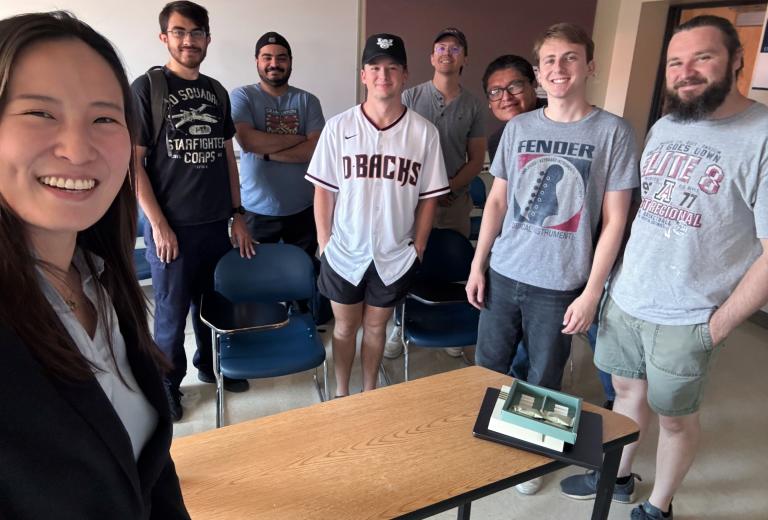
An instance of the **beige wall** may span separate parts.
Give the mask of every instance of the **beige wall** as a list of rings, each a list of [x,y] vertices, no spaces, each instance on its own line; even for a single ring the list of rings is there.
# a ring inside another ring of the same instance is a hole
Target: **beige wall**
[[[637,43],[632,59],[629,82],[627,88],[623,114],[633,127],[640,142],[644,140],[648,123],[659,66],[663,50],[663,41],[669,7],[666,2],[645,2],[641,7],[638,21],[639,25]]]
[[[591,102],[627,119],[635,130],[639,143],[644,139],[651,105],[655,80],[657,74],[669,4],[668,0],[599,0],[597,5],[594,38],[598,51],[597,60],[598,76],[591,86],[589,94]]]
[[[616,35],[617,24],[621,2],[614,0],[597,0],[595,19],[593,30],[593,39],[595,43],[595,53],[594,57],[596,65],[595,76],[588,85],[588,98],[592,103],[604,108],[605,99],[608,87],[611,70],[613,45]]]

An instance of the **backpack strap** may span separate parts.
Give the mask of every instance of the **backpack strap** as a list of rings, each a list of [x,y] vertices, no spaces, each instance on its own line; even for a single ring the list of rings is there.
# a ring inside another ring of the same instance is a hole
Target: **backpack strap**
[[[165,123],[165,119],[168,103],[168,87],[166,78],[162,67],[156,66],[149,69],[146,73],[150,86],[150,98],[152,122],[152,147],[156,146]],[[222,121],[224,121],[229,111],[229,99],[228,92],[218,80],[201,74],[200,76],[207,79],[211,84],[216,95],[219,100],[222,111]]]
[[[168,85],[162,67],[156,66],[149,69],[146,73],[150,87],[150,94],[152,125],[152,148],[154,148],[159,140],[160,135],[164,124],[168,101]]]
[[[207,76],[201,74],[200,76],[206,78],[211,84],[220,103],[222,111],[222,123],[223,125],[229,111],[229,96],[227,91],[219,81],[211,77]]]

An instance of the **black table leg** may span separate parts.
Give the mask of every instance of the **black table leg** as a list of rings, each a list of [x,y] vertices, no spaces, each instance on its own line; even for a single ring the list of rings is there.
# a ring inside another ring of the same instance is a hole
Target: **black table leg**
[[[607,520],[612,499],[613,492],[618,469],[621,457],[624,448],[620,446],[605,452],[592,515],[592,520]]]
[[[466,502],[458,507],[458,511],[457,520],[469,520],[471,511],[471,502]]]

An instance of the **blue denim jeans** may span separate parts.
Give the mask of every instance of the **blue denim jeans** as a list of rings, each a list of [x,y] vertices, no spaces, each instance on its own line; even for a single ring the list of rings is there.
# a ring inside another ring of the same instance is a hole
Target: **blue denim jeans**
[[[511,374],[514,378],[522,380],[527,380],[529,367],[530,362],[525,344],[521,341],[518,345],[517,351],[512,362]],[[612,384],[611,375],[599,369],[598,370],[598,375],[604,390],[606,400],[615,401],[615,391]],[[596,321],[589,329],[587,333],[588,341],[594,355],[598,326]]]
[[[507,278],[489,268],[486,278],[485,306],[480,315],[476,360],[478,365],[512,376],[512,366],[520,341],[526,345],[530,361],[527,382],[557,390],[561,388],[563,371],[570,354],[572,337],[561,333],[563,317],[567,308],[581,292],[581,288],[569,291],[560,291],[540,288]]]
[[[603,371],[598,368],[598,375],[604,390],[606,400],[611,401],[615,401],[615,390],[612,384],[611,375]],[[590,346],[594,356],[598,329],[598,324],[597,321],[592,324],[587,333]]]
[[[154,318],[154,332],[155,342],[174,367],[166,375],[167,383],[177,389],[186,373],[187,362],[184,345],[186,318],[190,311],[197,344],[197,349],[192,362],[200,370],[211,375],[213,368],[211,330],[201,322],[199,315],[200,297],[204,292],[213,288],[213,275],[218,260],[232,248],[228,233],[228,220],[206,224],[173,227],[178,242],[179,254],[175,260],[167,264],[161,262],[157,256],[150,223],[145,223],[144,237],[147,248],[146,257],[150,266],[155,301]]]
[[[522,341],[517,345],[517,350],[514,356],[511,369],[511,375],[516,379],[527,380],[530,365],[530,361],[526,345]]]

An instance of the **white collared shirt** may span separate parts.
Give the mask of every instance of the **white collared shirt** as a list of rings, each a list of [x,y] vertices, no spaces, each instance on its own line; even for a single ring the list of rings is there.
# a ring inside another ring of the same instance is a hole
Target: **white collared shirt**
[[[337,192],[330,240],[324,251],[329,266],[351,284],[358,286],[371,261],[385,285],[389,285],[403,276],[418,257],[413,246],[415,211],[419,200],[447,194],[449,190],[437,129],[427,120],[408,108],[397,121],[383,129],[377,128],[358,105],[330,119],[321,134],[305,178],[328,191]]]
[[[108,316],[97,315],[98,320],[94,338],[90,337],[62,297],[53,287],[38,267],[38,273],[42,289],[46,297],[81,353],[94,368],[94,376],[110,401],[127,432],[131,442],[134,457],[137,461],[141,451],[157,426],[158,413],[148,401],[136,381],[127,358],[125,341],[119,329],[117,316],[110,298],[103,292]],[[97,290],[103,291],[102,287],[89,271],[82,250],[77,249],[72,262],[80,273],[83,292],[98,312]],[[90,255],[99,276],[104,269],[103,260],[95,255]],[[108,337],[111,338],[114,360],[109,350]]]

